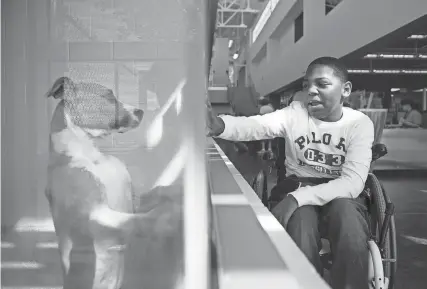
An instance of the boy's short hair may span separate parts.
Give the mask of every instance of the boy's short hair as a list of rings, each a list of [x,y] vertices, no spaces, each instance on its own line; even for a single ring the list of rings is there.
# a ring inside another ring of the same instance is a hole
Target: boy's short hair
[[[261,98],[259,101],[260,105],[262,106],[270,104],[270,103],[269,99],[265,98]]]
[[[348,71],[346,67],[342,61],[336,58],[327,56],[326,56],[315,59],[311,62],[308,67],[307,70],[308,71],[313,67],[317,65],[323,66],[327,66],[333,69],[335,75],[340,78],[343,83],[348,81]]]
[[[414,109],[415,104],[414,103],[411,99],[407,98],[403,99],[402,99],[400,103],[402,106],[405,105],[410,105],[412,109],[413,107]]]

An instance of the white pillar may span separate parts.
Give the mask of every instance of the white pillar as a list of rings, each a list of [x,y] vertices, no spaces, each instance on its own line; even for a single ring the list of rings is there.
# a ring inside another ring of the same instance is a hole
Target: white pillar
[[[423,111],[426,111],[427,109],[427,88],[423,88]]]

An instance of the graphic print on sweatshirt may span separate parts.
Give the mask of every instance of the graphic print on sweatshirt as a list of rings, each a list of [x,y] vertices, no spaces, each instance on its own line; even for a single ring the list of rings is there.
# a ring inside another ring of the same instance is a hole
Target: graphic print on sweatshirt
[[[296,137],[294,143],[297,157],[298,165],[303,166],[308,166],[320,173],[329,175],[332,177],[336,177],[341,175],[341,168],[345,161],[346,147],[346,139],[339,134],[334,134],[331,132],[325,132],[321,133],[311,132],[308,134]]]

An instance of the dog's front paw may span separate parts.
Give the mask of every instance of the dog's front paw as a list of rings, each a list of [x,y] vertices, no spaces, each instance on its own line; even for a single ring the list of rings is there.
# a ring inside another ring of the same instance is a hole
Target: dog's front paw
[[[158,234],[163,235],[170,235],[175,233],[179,231],[181,227],[182,217],[182,207],[180,204],[176,204],[171,202],[165,207],[167,207],[163,214],[159,216],[155,223],[154,231]]]
[[[137,232],[134,233],[139,237],[157,235],[170,235],[179,230],[182,218],[182,207],[178,204],[171,202],[166,202],[157,205],[148,212],[143,213],[138,215],[138,219]]]

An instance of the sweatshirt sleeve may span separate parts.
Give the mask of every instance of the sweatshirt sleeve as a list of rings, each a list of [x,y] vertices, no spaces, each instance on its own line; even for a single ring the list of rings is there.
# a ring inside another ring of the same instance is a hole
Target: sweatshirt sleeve
[[[284,136],[286,129],[286,124],[287,120],[290,116],[290,110],[286,108],[266,114],[247,117],[238,117],[227,115],[218,116],[224,121],[225,127],[223,133],[217,136],[219,138],[232,141],[250,141],[268,139]]]
[[[363,190],[369,171],[372,158],[372,149],[374,138],[374,126],[369,116],[363,115],[353,128],[352,131],[346,155],[346,159],[342,167],[342,173],[340,177],[327,183],[314,186],[309,186],[303,187],[291,193],[297,201],[299,206],[310,205],[315,205],[322,206],[335,199],[340,198],[357,198]]]

